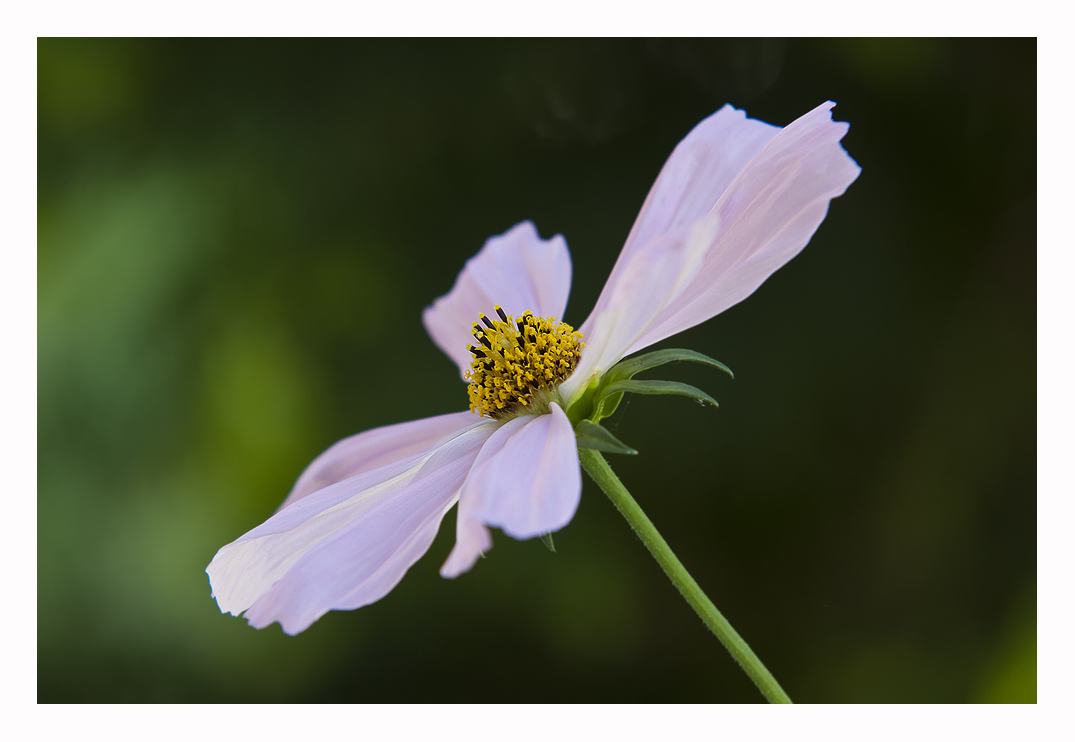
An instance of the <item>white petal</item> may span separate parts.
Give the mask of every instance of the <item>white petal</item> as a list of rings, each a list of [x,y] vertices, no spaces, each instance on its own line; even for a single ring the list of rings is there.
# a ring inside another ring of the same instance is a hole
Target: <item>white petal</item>
[[[661,170],[644,203],[594,310],[595,315],[611,301],[610,290],[635,253],[657,238],[669,236],[682,226],[692,224],[706,216],[740,171],[781,128],[747,117],[745,111],[727,105],[702,121],[677,145]]]
[[[288,634],[299,633],[330,609],[353,609],[377,601],[391,590],[432,542],[444,513],[450,508],[483,443],[499,425],[486,419],[450,436],[432,448],[354,476],[313,493],[284,508],[259,527],[221,549],[206,570],[221,610],[237,615],[245,610],[248,621],[258,629],[278,620]]]
[[[593,377],[625,356],[710,318],[745,298],[804,247],[824,217],[830,200],[842,193],[861,171],[838,143],[849,126],[831,121],[832,102],[822,105],[781,130],[744,117],[743,113],[726,107],[702,123],[676,148],[655,184],[593,312],[581,328],[588,342],[577,370],[560,391],[569,400]]]
[[[455,546],[440,571],[441,577],[453,579],[464,573],[469,571],[481,556],[492,548],[493,544],[492,538],[488,528],[479,520],[472,517],[469,512],[464,512],[461,496],[457,517],[457,537]]]
[[[501,451],[514,434],[534,418],[523,416],[509,421],[496,430],[483,446],[460,493],[457,515],[457,537],[455,546],[439,573],[446,578],[453,578],[470,570],[481,555],[492,548],[492,539],[487,527],[481,521],[476,512],[481,503],[482,490],[474,485],[474,473],[486,462]]]
[[[835,104],[828,102],[793,122],[769,142],[739,174],[713,209],[720,219],[720,232],[706,251],[702,266],[693,280],[662,312],[643,337],[627,350],[629,354],[707,320],[751,295],[768,277],[798,254],[806,245],[827,214],[830,200],[841,195],[862,171],[839,143],[849,128],[847,123],[833,121],[830,110]]]
[[[625,356],[628,348],[637,343],[665,307],[693,280],[701,266],[705,249],[719,225],[715,216],[709,215],[692,224],[680,226],[670,234],[657,237],[645,246],[634,251],[631,260],[605,285],[609,300],[604,310],[593,312],[583,327],[585,344],[579,364],[570,378],[561,385],[560,393],[569,404],[593,376],[607,369]]]
[[[570,522],[578,506],[581,493],[581,474],[574,431],[567,416],[557,404],[551,403],[549,414],[532,417],[507,436],[501,449],[475,467],[465,486],[467,496],[476,499],[472,516],[490,526],[498,527],[516,539],[528,539],[558,530]]]
[[[339,441],[318,456],[301,474],[279,510],[316,491],[359,474],[431,449],[444,438],[481,422],[479,417],[469,412],[460,412],[371,429]]]
[[[472,356],[466,347],[473,342],[471,329],[480,312],[491,316],[495,305],[500,304],[506,312],[517,316],[528,310],[537,315],[561,318],[566,307],[571,284],[571,262],[566,243],[562,236],[556,235],[548,240],[542,240],[531,222],[525,220],[504,234],[490,238],[479,252],[467,262],[449,293],[435,300],[423,313],[423,322],[431,338],[458,366],[461,374],[470,367]]]

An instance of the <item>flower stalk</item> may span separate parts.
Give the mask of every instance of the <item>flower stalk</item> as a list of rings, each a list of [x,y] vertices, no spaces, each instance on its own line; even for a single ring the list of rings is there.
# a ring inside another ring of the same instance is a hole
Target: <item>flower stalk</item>
[[[643,511],[627,490],[598,450],[580,449],[579,454],[582,467],[601,488],[624,517],[681,594],[707,626],[715,635],[770,703],[792,703],[790,698],[752,650],[705,594],[683,566]]]

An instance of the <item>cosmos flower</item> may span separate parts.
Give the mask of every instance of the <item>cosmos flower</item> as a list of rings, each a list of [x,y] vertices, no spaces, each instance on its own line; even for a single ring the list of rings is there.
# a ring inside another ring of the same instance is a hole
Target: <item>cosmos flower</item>
[[[674,150],[651,189],[593,311],[577,331],[561,322],[570,290],[571,262],[563,236],[543,240],[529,221],[491,239],[465,265],[450,292],[425,309],[422,320],[433,341],[450,357],[469,386],[470,410],[369,430],[336,443],[310,463],[274,516],[219,551],[206,570],[221,611],[244,615],[257,629],[278,621],[289,635],[301,632],[329,610],[352,610],[382,599],[429,548],[447,511],[458,502],[455,546],[439,571],[451,579],[469,570],[492,546],[491,527],[521,540],[556,532],[571,520],[579,503],[582,485],[575,424],[589,416],[587,397],[620,359],[711,318],[750,295],[774,272],[802,250],[824,218],[831,199],[841,195],[861,170],[839,144],[849,125],[832,121],[830,101],[780,129],[726,106],[697,125]]]

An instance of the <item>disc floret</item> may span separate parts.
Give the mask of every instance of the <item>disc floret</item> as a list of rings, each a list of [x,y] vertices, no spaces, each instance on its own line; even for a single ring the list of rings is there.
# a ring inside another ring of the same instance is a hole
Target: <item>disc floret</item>
[[[538,317],[528,310],[516,319],[497,305],[494,310],[500,319],[491,319],[482,313],[471,328],[476,344],[467,347],[474,356],[470,368],[463,376],[469,383],[470,411],[495,419],[501,420],[532,411],[538,414],[548,407],[557,386],[571,375],[580,359],[583,335],[554,317]]]

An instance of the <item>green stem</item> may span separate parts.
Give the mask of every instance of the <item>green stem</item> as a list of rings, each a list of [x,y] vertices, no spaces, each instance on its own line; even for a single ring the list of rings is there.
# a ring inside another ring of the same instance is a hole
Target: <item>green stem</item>
[[[585,449],[579,451],[582,466],[606,494],[625,518],[684,598],[747,674],[770,703],[793,703],[788,696],[754,653],[709,599],[689,574],[642,510],[598,451]]]

